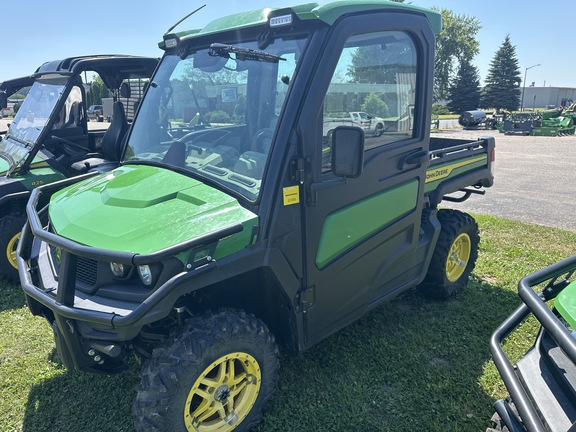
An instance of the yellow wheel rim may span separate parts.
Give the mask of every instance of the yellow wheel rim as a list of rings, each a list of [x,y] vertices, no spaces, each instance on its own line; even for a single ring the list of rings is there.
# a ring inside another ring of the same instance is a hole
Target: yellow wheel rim
[[[462,233],[456,238],[451,247],[446,263],[446,276],[449,282],[456,282],[463,274],[467,266],[471,253],[471,240],[467,233]]]
[[[205,369],[193,385],[186,400],[184,411],[184,420],[187,431],[203,432],[222,431],[229,431],[234,429],[248,416],[256,401],[259,393],[261,382],[261,371],[258,362],[249,354],[237,352],[222,357],[212,363],[209,367]]]
[[[17,269],[17,265],[16,250],[21,233],[19,231],[9,242],[7,246],[6,252],[8,261],[15,269]]]

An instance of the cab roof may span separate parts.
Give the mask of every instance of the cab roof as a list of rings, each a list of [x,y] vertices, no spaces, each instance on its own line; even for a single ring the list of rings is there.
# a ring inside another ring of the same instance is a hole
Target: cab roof
[[[106,86],[110,89],[118,88],[124,79],[150,78],[160,59],[155,58],[123,55],[93,55],[89,56],[70,57],[62,60],[57,60],[44,63],[38,68],[33,76],[37,77],[49,74],[74,75],[78,75],[85,71],[90,71],[98,73]]]
[[[181,41],[210,34],[233,30],[239,30],[267,23],[270,17],[290,14],[294,14],[301,20],[319,20],[329,25],[333,25],[337,19],[344,15],[357,12],[388,9],[405,11],[425,15],[434,33],[438,34],[442,29],[442,18],[439,12],[417,6],[385,0],[343,0],[326,4],[321,6],[317,3],[308,3],[286,8],[269,8],[238,13],[217,19],[207,24],[204,28],[173,33],[164,35],[164,40],[158,44],[161,49],[166,49],[165,40],[175,36]]]

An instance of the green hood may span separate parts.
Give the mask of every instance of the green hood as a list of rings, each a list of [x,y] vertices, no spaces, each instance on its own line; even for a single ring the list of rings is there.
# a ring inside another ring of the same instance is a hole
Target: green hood
[[[253,227],[257,222],[257,216],[239,205],[236,199],[199,181],[162,168],[130,165],[119,168],[111,172],[84,181],[62,190],[53,195],[49,209],[50,219],[56,233],[75,242],[97,248],[142,254],[152,253],[238,223],[245,225],[243,231],[219,243],[220,256],[229,254],[246,246],[249,242]],[[221,245],[228,243],[228,249],[224,254]]]

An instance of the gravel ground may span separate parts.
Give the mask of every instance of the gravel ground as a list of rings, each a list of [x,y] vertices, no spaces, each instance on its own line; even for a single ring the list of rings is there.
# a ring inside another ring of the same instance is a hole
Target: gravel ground
[[[464,203],[454,203],[442,202],[445,206],[468,212],[491,215],[505,218],[576,231],[576,221],[572,187],[576,184],[576,135],[560,137],[538,137],[515,135],[506,135],[493,131],[465,131],[460,128],[436,132],[433,136],[472,139],[487,135],[495,137],[496,145],[495,180],[493,187],[486,189],[486,196],[473,196]]]
[[[459,128],[435,131],[432,136],[469,139],[473,140],[485,135],[494,136],[496,140],[495,185],[487,190],[485,196],[474,195],[464,203],[455,203],[443,202],[443,205],[468,212],[490,215],[576,231],[576,219],[573,215],[576,209],[572,201],[574,195],[572,188],[576,183],[576,135],[561,137],[537,137],[501,134],[496,131],[465,131]],[[90,126],[99,128],[108,127],[108,123],[89,122]],[[11,120],[0,119],[0,131],[5,130],[7,123]]]

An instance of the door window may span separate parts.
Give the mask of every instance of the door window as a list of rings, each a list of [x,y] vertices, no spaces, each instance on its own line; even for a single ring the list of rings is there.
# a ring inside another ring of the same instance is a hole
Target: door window
[[[414,136],[413,135],[415,94],[416,95],[417,52],[414,42],[407,33],[399,31],[384,31],[353,36],[348,39],[341,54],[324,101],[323,126],[323,172],[329,171],[330,149],[331,137],[334,129],[339,126],[357,126],[365,132],[365,151]]]

